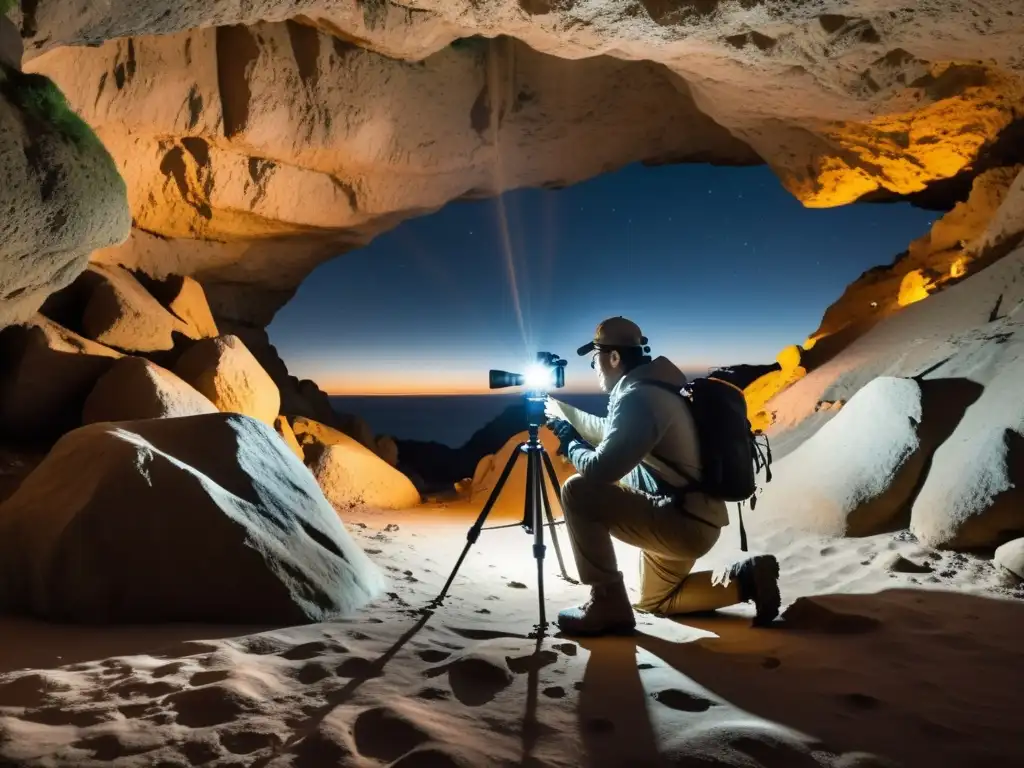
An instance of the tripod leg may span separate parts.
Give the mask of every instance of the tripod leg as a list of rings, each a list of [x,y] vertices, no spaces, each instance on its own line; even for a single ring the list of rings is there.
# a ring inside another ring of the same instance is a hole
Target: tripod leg
[[[441,591],[433,601],[436,607],[443,600],[470,548],[477,540],[486,520],[494,505],[503,487],[512,471],[525,443],[521,443],[512,453],[500,477],[476,521],[467,533],[467,542]]]
[[[542,495],[543,491],[542,476],[542,469],[540,465],[539,451],[531,451],[529,457],[532,481],[527,490],[527,497],[531,508],[535,538],[533,550],[537,565],[539,616],[539,622],[538,631],[543,634],[547,626],[546,618],[543,573],[543,565],[545,549],[544,540],[544,520],[542,514]]]
[[[535,460],[535,451],[527,448],[527,454],[526,481],[524,497],[524,511],[522,521],[522,527],[529,533],[534,533],[535,529],[535,524],[534,515],[535,505],[533,497],[533,489],[537,480],[537,466]]]
[[[554,524],[552,509],[544,485],[544,478],[541,474],[540,483],[540,493],[547,519],[550,526],[552,542],[563,578],[569,581],[575,581],[569,577],[566,570]],[[548,473],[554,493],[558,495],[560,491],[560,486],[552,463],[548,454],[542,450],[541,455]]]

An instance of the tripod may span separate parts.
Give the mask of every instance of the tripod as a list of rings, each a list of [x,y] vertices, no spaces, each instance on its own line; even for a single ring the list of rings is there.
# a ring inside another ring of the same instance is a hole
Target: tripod
[[[554,526],[556,525],[544,486],[544,471],[546,471],[554,490],[560,487],[551,459],[539,439],[539,429],[543,415],[543,399],[527,398],[528,439],[517,446],[507,462],[499,479],[477,519],[467,533],[467,542],[444,586],[433,602],[435,608],[442,602],[470,548],[477,540],[481,531],[508,528],[519,525],[534,536],[533,553],[537,563],[539,614],[538,632],[543,633],[547,626],[544,599],[543,564],[546,547],[544,543],[544,530],[546,526],[551,528],[551,538],[562,576],[568,581],[573,581],[566,572]],[[525,454],[527,458],[526,491],[523,518],[521,522],[484,528],[485,522],[521,454]]]

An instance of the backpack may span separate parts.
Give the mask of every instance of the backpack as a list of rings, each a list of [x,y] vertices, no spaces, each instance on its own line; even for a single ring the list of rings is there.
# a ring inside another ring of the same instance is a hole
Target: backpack
[[[742,506],[748,499],[752,510],[756,507],[757,476],[761,469],[765,469],[765,482],[771,482],[771,452],[767,436],[753,430],[747,417],[747,404],[742,390],[729,382],[713,377],[693,379],[683,390],[661,382],[645,381],[678,394],[690,410],[696,426],[702,469],[702,480],[696,481],[690,473],[668,464],[690,481],[682,492],[700,492],[727,502],[738,502],[741,550],[747,552],[747,540],[742,518]]]

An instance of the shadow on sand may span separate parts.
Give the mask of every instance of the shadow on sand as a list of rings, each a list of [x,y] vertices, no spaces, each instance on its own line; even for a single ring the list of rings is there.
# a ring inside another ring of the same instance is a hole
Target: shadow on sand
[[[686,726],[658,736],[653,710],[661,705],[693,714],[695,724],[707,708],[728,705],[727,727],[765,720],[806,735],[818,753],[869,753],[890,762],[850,763],[855,765],[950,766],[1018,764],[1024,751],[1020,740],[1019,701],[1024,682],[1024,602],[934,590],[895,589],[874,594],[829,595],[798,599],[774,628],[753,629],[746,618],[727,616],[686,620],[686,625],[713,632],[717,637],[674,643],[641,631],[629,638],[599,638],[580,642],[590,653],[579,704],[580,734],[589,766],[631,765],[710,766],[733,765],[725,755],[765,768],[800,768],[818,765],[809,755],[739,735],[729,744],[720,744],[724,761],[685,750]],[[662,691],[665,668],[673,668],[695,684]],[[708,700],[682,691],[681,687],[707,691]],[[674,757],[663,753],[665,740],[675,743]]]

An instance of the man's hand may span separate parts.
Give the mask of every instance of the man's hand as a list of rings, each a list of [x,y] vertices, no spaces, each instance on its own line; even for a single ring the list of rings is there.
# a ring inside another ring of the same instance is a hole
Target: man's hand
[[[568,457],[568,450],[571,443],[575,441],[582,442],[582,438],[576,429],[567,421],[563,419],[554,419],[547,425],[551,430],[559,439],[559,447],[556,454]]]
[[[566,416],[561,407],[561,404],[549,396],[545,398],[545,415],[549,421],[559,420],[564,421],[566,420]]]

